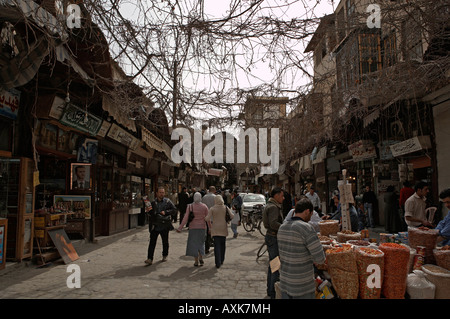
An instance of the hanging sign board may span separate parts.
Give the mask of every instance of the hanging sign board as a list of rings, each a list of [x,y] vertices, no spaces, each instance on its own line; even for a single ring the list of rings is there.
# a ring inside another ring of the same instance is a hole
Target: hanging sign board
[[[72,104],[68,104],[65,108],[64,112],[60,119],[61,123],[78,130],[89,134],[95,136],[99,131],[102,125],[102,119],[98,117],[88,113],[86,111],[79,108]]]

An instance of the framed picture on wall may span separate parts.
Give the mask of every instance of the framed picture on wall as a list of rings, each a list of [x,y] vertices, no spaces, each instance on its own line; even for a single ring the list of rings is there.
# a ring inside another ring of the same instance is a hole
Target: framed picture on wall
[[[91,172],[91,164],[81,163],[72,163],[71,166],[70,189],[73,190],[90,190],[92,185],[91,184],[92,182],[90,174]]]

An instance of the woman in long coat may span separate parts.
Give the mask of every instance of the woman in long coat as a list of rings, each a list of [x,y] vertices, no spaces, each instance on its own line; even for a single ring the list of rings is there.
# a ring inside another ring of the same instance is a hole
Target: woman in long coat
[[[211,235],[214,240],[214,248],[215,260],[216,268],[220,268],[223,263],[225,258],[226,242],[226,238],[228,235],[228,224],[226,220],[226,213],[230,214],[231,219],[235,216],[228,207],[224,203],[223,199],[221,195],[216,195],[215,199],[215,205],[211,207],[208,214],[205,219],[208,222],[212,221],[210,229]]]
[[[205,255],[205,251],[206,225],[205,218],[208,214],[208,207],[200,201],[202,198],[200,193],[196,192],[193,197],[194,202],[188,205],[182,221],[178,227],[177,232],[180,232],[187,223],[190,215],[192,211],[193,217],[189,224],[189,229],[187,245],[186,250],[186,256],[190,256],[194,257],[195,261],[194,266],[201,266],[204,264],[203,257]]]

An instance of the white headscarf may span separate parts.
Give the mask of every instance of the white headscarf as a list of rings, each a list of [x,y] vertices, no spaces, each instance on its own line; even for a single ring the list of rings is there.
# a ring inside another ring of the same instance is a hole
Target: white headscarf
[[[194,201],[194,203],[200,203],[202,199],[201,193],[197,192],[196,192],[193,197]]]

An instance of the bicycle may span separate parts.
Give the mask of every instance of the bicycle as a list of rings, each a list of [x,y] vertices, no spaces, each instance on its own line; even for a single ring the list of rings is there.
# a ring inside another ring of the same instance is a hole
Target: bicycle
[[[254,205],[252,210],[248,212],[247,216],[243,216],[246,218],[243,218],[242,224],[244,228],[247,232],[253,232],[255,228],[259,231],[261,235],[265,236],[263,229],[262,221],[263,205],[259,204],[258,205]]]
[[[257,252],[257,258],[256,258],[257,260],[261,257],[266,253],[268,249],[266,244],[265,241],[264,241],[262,245],[260,247]]]

